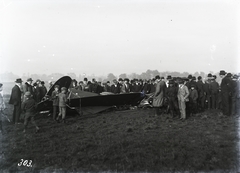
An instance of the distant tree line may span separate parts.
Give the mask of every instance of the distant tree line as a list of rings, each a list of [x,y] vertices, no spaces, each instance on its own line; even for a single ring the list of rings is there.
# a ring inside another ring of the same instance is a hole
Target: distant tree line
[[[75,80],[79,81],[83,80],[86,76],[90,81],[93,77],[94,78],[98,81],[104,81],[102,82],[111,81],[114,79],[123,78],[135,79],[133,78],[140,79],[151,79],[155,77],[157,75],[159,75],[166,78],[169,74],[173,77],[186,77],[190,74],[197,77],[199,76],[206,77],[208,73],[202,72],[189,73],[187,72],[179,73],[181,72],[172,72],[168,71],[160,72],[157,70],[147,70],[147,71],[140,74],[134,73],[129,74],[123,73],[118,76],[113,74],[114,73],[110,73],[106,76],[98,76],[93,74],[91,75],[87,75],[83,74],[78,76],[74,73],[69,73],[65,74],[59,73],[54,73],[49,75],[43,74],[23,74],[22,76],[11,73],[13,72],[8,72],[1,74],[0,75],[0,81],[7,82],[13,82],[18,78],[22,78],[23,81],[26,81],[27,78],[31,77],[34,81],[38,79],[39,79],[46,82],[49,81],[55,81],[62,77],[63,76],[69,76],[73,79],[77,79]],[[211,72],[209,73],[216,74],[218,73]]]

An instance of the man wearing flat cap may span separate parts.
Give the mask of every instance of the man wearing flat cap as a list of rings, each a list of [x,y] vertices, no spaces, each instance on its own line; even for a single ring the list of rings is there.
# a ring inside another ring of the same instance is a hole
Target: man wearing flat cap
[[[13,113],[13,117],[12,120],[14,124],[20,123],[19,120],[20,120],[21,108],[21,104],[22,88],[22,81],[19,77],[19,79],[16,79],[15,84],[15,85],[12,89],[10,98],[9,103],[10,104],[14,105]]]

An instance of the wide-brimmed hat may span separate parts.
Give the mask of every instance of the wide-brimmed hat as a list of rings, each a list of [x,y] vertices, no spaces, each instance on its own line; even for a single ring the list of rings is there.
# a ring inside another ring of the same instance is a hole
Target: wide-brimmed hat
[[[33,81],[33,79],[32,78],[28,78],[27,81]]]
[[[22,79],[20,78],[18,78],[18,80],[17,78],[15,82],[18,83],[22,83]]]
[[[223,70],[221,70],[219,74],[220,75],[225,75],[227,73]]]

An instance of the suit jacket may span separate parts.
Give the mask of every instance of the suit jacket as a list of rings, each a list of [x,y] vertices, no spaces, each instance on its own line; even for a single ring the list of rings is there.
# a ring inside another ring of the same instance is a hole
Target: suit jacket
[[[19,87],[20,86],[15,85],[12,89],[11,96],[10,97],[9,104],[12,104],[16,106],[16,105],[20,105],[21,103],[21,95],[22,93]]]
[[[210,88],[211,94],[217,94],[219,91],[219,85],[215,80],[210,83]]]
[[[221,86],[221,92],[225,93],[229,93],[231,89],[231,80],[233,80],[229,77],[225,77],[222,79]]]
[[[112,86],[111,84],[111,92],[115,94],[119,94],[120,92],[120,85],[118,83],[117,85],[113,84]]]
[[[129,84],[123,84],[121,88],[120,94],[121,93],[129,93],[130,92],[130,88]]]
[[[33,95],[34,95],[33,90],[33,86],[29,84],[26,82],[23,86],[23,90],[24,94],[28,91]]]
[[[177,93],[178,100],[183,102],[184,101],[188,98],[189,94],[189,90],[188,90],[187,86],[183,85],[183,86],[178,88],[178,95]]]

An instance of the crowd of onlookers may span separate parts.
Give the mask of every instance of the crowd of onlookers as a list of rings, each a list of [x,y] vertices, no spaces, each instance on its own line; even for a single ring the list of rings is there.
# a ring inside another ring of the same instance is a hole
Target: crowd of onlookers
[[[86,78],[82,81],[78,82],[74,79],[71,85],[71,87],[79,90],[97,93],[108,92],[116,94],[136,92],[141,92],[145,94],[153,93],[153,106],[156,107],[156,114],[159,114],[159,108],[163,107],[163,105],[167,97],[168,106],[168,110],[172,116],[179,114],[181,119],[186,119],[186,116],[194,114],[200,111],[204,111],[206,109],[218,109],[222,110],[222,113],[227,116],[239,114],[239,110],[240,104],[239,100],[240,96],[240,84],[239,75],[235,74],[227,73],[222,69],[218,75],[213,75],[210,73],[208,74],[206,79],[204,81],[201,75],[197,77],[190,75],[184,78],[168,76],[166,78],[158,76],[152,79],[146,80],[139,79],[135,79],[129,80],[128,78],[122,79],[123,78],[115,79],[112,82],[108,81],[104,83],[99,82],[94,79],[90,81]],[[219,82],[215,81],[218,77]]]
[[[74,79],[73,79],[69,88],[73,88],[77,90],[96,93],[99,94],[105,92],[115,94],[119,94],[135,92],[140,92],[147,97],[152,100],[152,106],[155,107],[155,115],[159,115],[162,108],[167,105],[167,110],[171,115],[173,117],[178,117],[184,121],[189,116],[206,109],[217,109],[222,110],[223,115],[229,116],[232,115],[240,115],[240,76],[236,74],[227,73],[222,69],[218,75],[213,75],[209,73],[205,81],[201,76],[196,77],[191,75],[184,77],[185,78],[168,76],[165,78],[158,75],[154,78],[149,80],[143,79],[133,79],[129,80],[128,78],[122,79],[123,78],[116,79],[102,83],[93,79],[90,81],[86,78],[78,82]],[[13,86],[9,103],[14,105],[13,115],[12,119],[13,123],[19,123],[20,115],[22,111],[26,114],[24,122],[25,130],[30,119],[36,126],[36,132],[39,129],[35,123],[33,113],[33,107],[44,98],[48,90],[45,85],[44,81],[36,80],[33,84],[33,80],[30,78],[23,84],[21,79],[16,79],[14,88]],[[57,85],[55,85],[50,99],[53,101],[53,111],[54,119],[58,119],[60,117],[55,115],[61,101],[61,107],[66,107],[66,94],[68,91],[66,87],[61,88]],[[0,109],[3,110],[5,106],[3,101],[1,92],[2,90],[2,84],[0,84]],[[63,115],[63,121],[65,117],[66,109],[59,109],[59,113]],[[54,83],[50,83],[50,89]],[[218,83],[215,79],[219,78]]]

